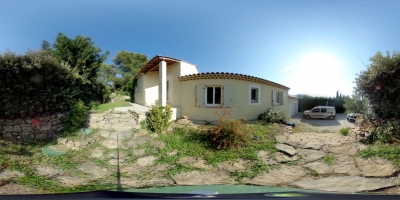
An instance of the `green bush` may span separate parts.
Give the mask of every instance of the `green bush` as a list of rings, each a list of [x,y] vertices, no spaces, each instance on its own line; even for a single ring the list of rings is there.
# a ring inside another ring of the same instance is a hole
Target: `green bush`
[[[85,106],[85,105],[82,100],[80,100],[74,104],[70,112],[66,122],[65,130],[68,132],[72,132],[76,131],[81,128],[85,126],[90,109],[89,107]]]
[[[266,112],[262,113],[258,116],[258,119],[261,120],[266,121],[268,123],[276,123],[285,124],[287,119],[285,114],[278,110],[272,109],[268,109]]]
[[[220,117],[218,124],[208,130],[208,136],[212,141],[215,145],[217,149],[226,149],[234,147],[244,146],[250,141],[254,131],[250,128],[246,126],[243,119],[233,119],[230,112],[225,107],[221,114],[219,113],[214,113]]]
[[[347,136],[350,129],[351,128],[342,128],[344,129],[340,129],[340,131],[341,135],[346,136]]]
[[[148,114],[147,119],[147,125],[150,130],[154,132],[162,133],[166,131],[172,124],[172,111],[170,106],[169,105],[165,106],[162,106],[158,104],[154,104],[151,108]]]
[[[72,68],[68,65],[59,61],[42,51],[27,51],[24,55],[14,53],[10,51],[6,51],[0,55],[0,118],[10,119],[52,114],[56,113],[69,111],[78,99],[85,96],[84,90],[89,83],[79,74],[77,69]]]

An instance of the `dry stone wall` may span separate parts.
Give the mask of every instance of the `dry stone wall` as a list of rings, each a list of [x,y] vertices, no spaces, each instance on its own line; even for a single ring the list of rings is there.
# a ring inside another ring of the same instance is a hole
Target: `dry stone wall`
[[[50,139],[55,138],[60,131],[64,128],[63,123],[66,119],[67,113],[59,113],[48,116],[44,116],[35,118],[16,119],[12,120],[4,119],[0,119],[0,139],[1,139],[15,143],[19,141],[38,141]]]

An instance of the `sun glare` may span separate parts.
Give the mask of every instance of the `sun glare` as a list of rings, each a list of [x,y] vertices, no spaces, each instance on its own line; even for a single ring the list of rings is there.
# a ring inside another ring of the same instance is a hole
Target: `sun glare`
[[[340,81],[341,66],[335,57],[329,54],[325,53],[312,53],[303,57],[298,61],[297,65],[286,69],[295,75],[292,80],[293,87],[292,85],[292,92],[312,95],[321,96],[330,96],[334,94],[339,89]],[[290,69],[295,69],[293,71]]]

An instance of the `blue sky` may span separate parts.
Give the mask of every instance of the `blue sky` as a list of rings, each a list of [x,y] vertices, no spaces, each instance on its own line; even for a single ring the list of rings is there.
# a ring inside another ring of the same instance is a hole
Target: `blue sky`
[[[150,60],[154,55],[163,55],[184,60],[197,65],[200,72],[231,72],[245,74],[270,80],[291,87],[290,94],[306,94],[322,96],[334,96],[337,90],[344,94],[351,94],[357,72],[366,68],[362,61],[369,65],[369,58],[377,52],[398,51],[400,46],[400,1],[336,0],[240,0],[164,0],[56,0],[2,0],[0,8],[0,51],[10,50],[23,53],[28,49],[39,49],[43,39],[52,44],[59,32],[73,38],[79,35],[91,37],[95,44],[105,51],[111,52],[107,63],[111,63],[111,59],[119,51],[124,50],[146,54]]]

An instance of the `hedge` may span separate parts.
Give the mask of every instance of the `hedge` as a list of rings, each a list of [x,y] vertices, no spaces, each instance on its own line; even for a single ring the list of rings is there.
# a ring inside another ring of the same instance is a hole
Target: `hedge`
[[[81,77],[77,71],[65,64],[61,63],[44,52],[40,51],[33,51],[29,50],[23,55],[8,51],[0,54],[0,119],[12,119],[31,116],[35,116],[45,114],[53,114],[59,112],[69,111],[76,102],[83,97],[84,92],[91,90],[96,86]]]
[[[309,110],[317,106],[331,106],[335,107],[337,113],[343,113],[345,112],[345,108],[343,107],[344,101],[344,99],[342,98],[319,97],[302,97],[299,100],[298,112],[303,112],[307,110]],[[328,105],[327,103],[328,101]]]

